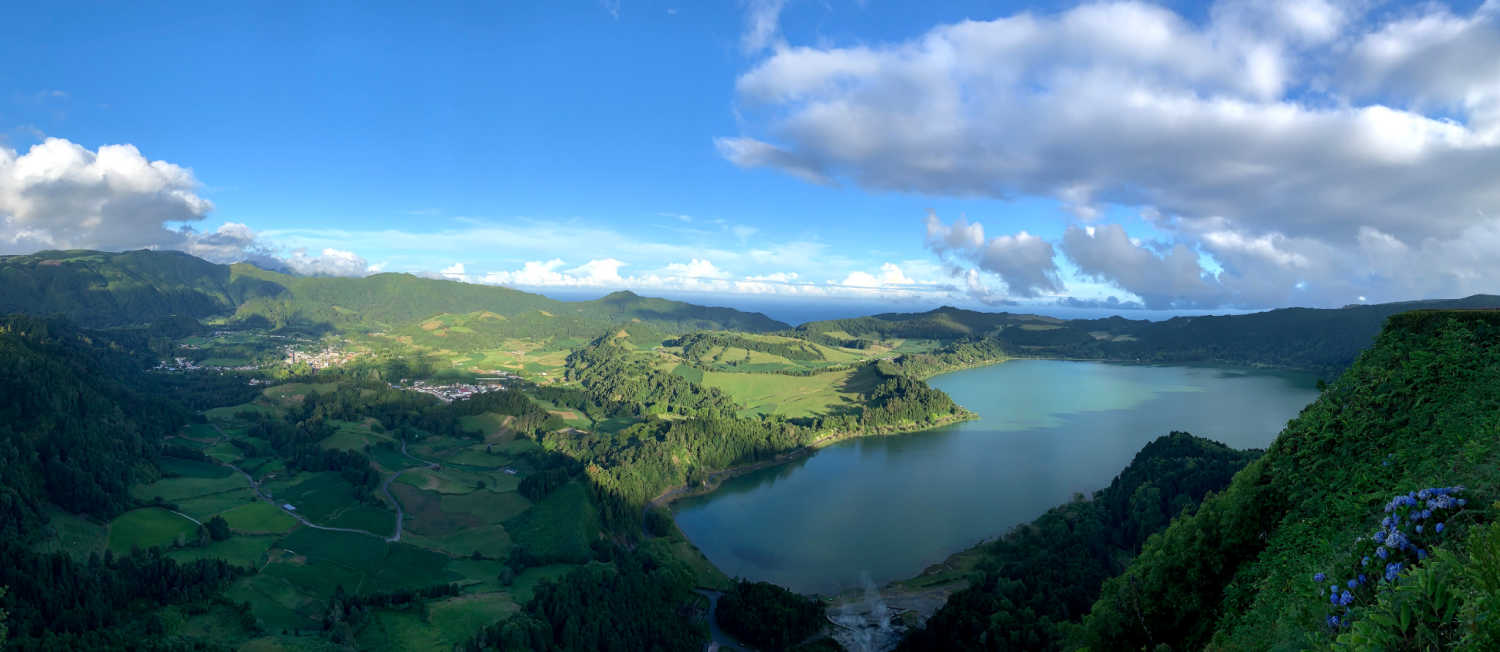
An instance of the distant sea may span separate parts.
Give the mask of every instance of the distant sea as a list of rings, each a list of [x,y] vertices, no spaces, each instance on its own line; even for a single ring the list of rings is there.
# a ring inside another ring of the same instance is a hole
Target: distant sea
[[[1118,315],[1127,319],[1160,321],[1178,316],[1213,314],[1240,314],[1246,311],[1221,310],[1217,311],[1176,311],[1106,308],[1079,308],[1042,304],[1029,304],[990,306],[917,300],[909,301],[871,301],[831,298],[766,297],[749,295],[731,295],[685,292],[665,292],[644,290],[635,292],[643,296],[664,298],[707,306],[726,307],[749,312],[758,312],[791,325],[798,325],[806,322],[866,316],[887,313],[908,313],[929,311],[944,305],[985,312],[1004,312],[1047,315],[1064,319],[1092,319]],[[595,289],[519,288],[564,301],[584,301],[600,298],[617,289]]]

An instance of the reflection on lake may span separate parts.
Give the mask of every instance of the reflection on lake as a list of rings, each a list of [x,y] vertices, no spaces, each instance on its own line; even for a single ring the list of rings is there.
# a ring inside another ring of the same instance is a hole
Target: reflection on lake
[[[910,435],[856,439],[831,446],[810,457],[731,479],[716,492],[675,503],[678,526],[728,575],[775,582],[801,592],[830,593],[859,585],[862,572],[878,583],[914,576],[927,566],[1035,516],[1077,494],[1105,487],[1145,443],[1172,430],[1183,430],[1240,448],[1263,447],[1317,394],[1311,378],[1288,374],[1199,367],[1138,366],[1043,360],[1021,360],[939,376],[929,382],[981,416],[979,420]]]

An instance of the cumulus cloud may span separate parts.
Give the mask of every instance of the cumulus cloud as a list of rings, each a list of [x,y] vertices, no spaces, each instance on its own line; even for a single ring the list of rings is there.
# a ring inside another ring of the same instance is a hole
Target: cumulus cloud
[[[285,264],[293,271],[299,274],[311,276],[362,276],[372,271],[366,260],[350,251],[328,248],[323,249],[319,255],[311,255],[304,249],[292,250],[291,255],[284,259]]]
[[[190,224],[204,220],[214,205],[198,194],[201,185],[190,169],[164,161],[147,159],[134,145],[103,145],[94,151],[62,138],[47,138],[23,154],[0,146],[0,253],[27,253],[43,249],[178,249],[214,262],[225,263],[247,260],[267,268],[316,275],[357,275],[371,271],[365,260],[351,252],[329,248],[313,256],[304,247],[282,257],[278,247],[261,239],[252,229],[243,223],[226,222],[207,234],[195,230]]]
[[[929,213],[924,222],[927,248],[955,266],[955,272],[964,276],[969,295],[990,300],[994,292],[985,287],[973,269],[962,266],[972,264],[999,277],[1005,283],[1010,295],[1018,297],[1033,297],[1062,290],[1052,244],[1023,230],[1015,235],[999,235],[987,240],[982,224],[969,222],[963,216],[951,224],[944,224],[935,213]]]
[[[1131,240],[1122,227],[1113,224],[1095,228],[1070,227],[1063,236],[1062,249],[1085,275],[1111,281],[1123,289],[1141,297],[1148,308],[1186,308],[1217,305],[1224,299],[1224,292],[1216,280],[1203,269],[1196,253],[1184,245],[1163,245],[1155,248]]]
[[[107,145],[92,151],[64,139],[49,138],[23,154],[0,146],[0,252],[15,253],[47,248],[99,248],[128,249],[158,247],[181,248],[191,242],[190,234],[168,228],[167,223],[200,221],[212,208],[212,203],[197,194],[199,184],[189,169],[162,161],[149,161],[132,145]]]
[[[1092,3],[1055,13],[1021,13],[992,20],[940,25],[910,40],[879,45],[777,47],[736,80],[745,133],[715,140],[721,155],[739,166],[775,168],[818,184],[853,183],[867,188],[955,196],[1051,196],[1088,221],[1106,204],[1150,208],[1175,246],[1141,255],[1122,248],[1108,231],[1099,242],[1070,234],[1095,275],[1180,303],[1257,301],[1275,296],[1349,302],[1336,293],[1368,286],[1367,264],[1310,259],[1309,251],[1358,252],[1362,233],[1371,228],[1405,246],[1410,255],[1460,249],[1466,233],[1494,231],[1500,207],[1500,60],[1500,1],[1491,0],[1463,15],[1436,3],[1372,15],[1358,2],[1220,0],[1202,21],[1190,21],[1166,8],[1135,2]],[[1458,260],[1426,259],[1403,274],[1426,279],[1390,284],[1458,291],[1467,275]],[[1187,263],[1202,250],[1232,272],[1217,287],[1195,280]],[[1131,259],[1154,269],[1132,275],[1118,266]],[[977,251],[942,241],[940,255]]]

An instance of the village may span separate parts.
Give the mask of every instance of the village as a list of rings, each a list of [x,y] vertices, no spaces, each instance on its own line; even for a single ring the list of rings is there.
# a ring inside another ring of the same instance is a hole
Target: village
[[[465,399],[477,395],[490,392],[504,390],[505,386],[499,383],[500,378],[479,378],[475,384],[457,383],[437,385],[418,380],[409,385],[391,384],[392,388],[419,392],[433,396],[445,402]]]

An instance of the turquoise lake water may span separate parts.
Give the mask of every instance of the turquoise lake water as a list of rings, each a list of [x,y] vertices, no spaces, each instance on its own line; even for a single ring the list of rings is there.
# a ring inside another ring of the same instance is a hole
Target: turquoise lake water
[[[831,446],[801,460],[731,479],[712,494],[681,500],[674,505],[678,525],[709,559],[730,576],[775,582],[798,592],[828,594],[861,585],[865,576],[877,584],[918,575],[925,567],[1035,517],[1079,492],[1088,493],[1106,486],[1149,440],[1178,429],[1240,448],[1262,448],[1317,395],[1312,378],[1293,374],[1200,367],[1141,366],[1046,360],[1019,360],[935,377],[929,382],[981,417],[977,420],[915,434],[856,439]]]

